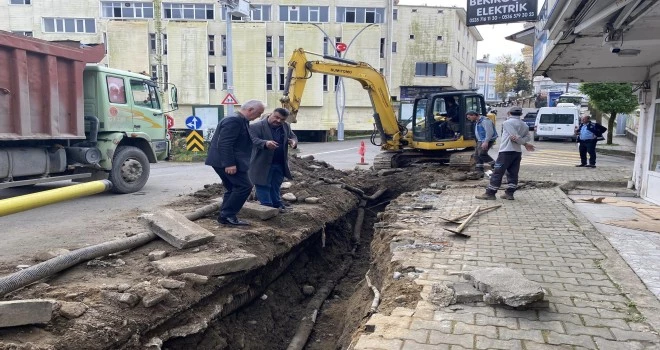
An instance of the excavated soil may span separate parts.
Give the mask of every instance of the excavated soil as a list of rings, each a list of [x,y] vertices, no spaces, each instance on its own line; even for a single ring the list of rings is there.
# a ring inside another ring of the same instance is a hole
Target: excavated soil
[[[339,171],[323,162],[292,157],[291,166],[295,178],[290,188],[282,191],[292,193],[299,198],[318,197],[319,204],[292,203],[293,211],[265,221],[247,217],[254,224],[248,228],[219,227],[213,214],[195,222],[216,235],[216,240],[199,247],[177,251],[159,238],[136,249],[80,264],[56,275],[4,296],[2,301],[38,298],[57,300],[58,306],[65,302],[84,303],[88,310],[78,318],[66,318],[56,311],[50,324],[0,329],[0,349],[144,349],[148,343],[155,349],[285,349],[294,333],[308,303],[314,294],[344,264],[350,263],[350,269],[339,281],[323,305],[306,349],[327,350],[347,347],[367,316],[373,295],[365,283],[365,273],[369,273],[372,282],[384,295],[378,312],[387,313],[397,306],[412,306],[419,298],[420,287],[411,281],[390,279],[394,270],[406,272],[404,267],[390,265],[389,245],[372,243],[373,228],[377,215],[393,199],[405,192],[431,187],[440,190],[449,186],[484,186],[485,180],[453,181],[455,170],[430,164],[416,166],[385,176],[369,171]],[[204,285],[186,284],[185,288],[171,290],[167,299],[152,307],[128,307],[111,300],[108,294],[145,281],[155,284],[163,277],[146,258],[150,251],[165,250],[171,256],[230,250],[235,246],[258,256],[262,267],[252,272],[213,277]],[[358,196],[335,184],[339,182],[361,189],[367,196],[382,188],[389,189],[382,197],[367,204],[358,249],[351,253]],[[218,184],[208,184],[201,190],[165,206],[187,214],[221,196],[224,189]],[[146,227],[136,216],[116,218],[127,236],[147,231]],[[252,301],[224,316],[218,309],[230,310],[229,305],[241,298]],[[0,276],[14,272],[16,267],[0,266]],[[195,331],[181,331],[183,326],[204,325]],[[206,313],[223,316],[212,321],[201,316]]]

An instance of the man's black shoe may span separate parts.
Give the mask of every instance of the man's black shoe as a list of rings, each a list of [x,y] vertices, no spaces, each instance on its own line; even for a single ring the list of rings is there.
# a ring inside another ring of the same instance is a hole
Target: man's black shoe
[[[576,165],[576,167],[585,167],[588,165],[584,164],[580,164]]]
[[[596,168],[596,165],[593,165],[589,164],[591,165],[586,165],[586,167],[592,168]]]
[[[247,222],[239,220],[240,219],[233,217],[235,218],[220,218],[218,221],[219,223],[224,225],[241,226],[247,226],[251,225]]]

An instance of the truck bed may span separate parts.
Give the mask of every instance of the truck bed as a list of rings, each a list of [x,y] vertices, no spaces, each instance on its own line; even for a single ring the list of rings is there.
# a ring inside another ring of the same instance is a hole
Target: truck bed
[[[98,63],[104,56],[104,45],[82,48],[78,44],[74,46],[60,44],[0,31],[0,141],[19,140],[80,139],[85,137],[83,101],[83,71],[86,63]]]

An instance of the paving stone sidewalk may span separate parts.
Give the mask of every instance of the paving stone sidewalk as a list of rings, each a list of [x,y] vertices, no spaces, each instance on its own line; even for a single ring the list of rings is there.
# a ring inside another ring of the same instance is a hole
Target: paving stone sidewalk
[[[443,349],[660,349],[660,338],[657,332],[660,303],[644,286],[620,257],[558,188],[522,190],[517,193],[515,201],[480,201],[473,198],[484,189],[451,188],[438,195],[417,194],[416,200],[433,204],[435,209],[426,211],[406,211],[402,209],[412,198],[403,196],[388,206],[388,213],[396,213],[397,220],[406,220],[407,229],[383,228],[399,234],[399,238],[411,238],[421,242],[451,242],[442,251],[401,247],[394,250],[392,259],[404,266],[413,266],[421,272],[413,282],[423,286],[421,297],[415,308],[398,307],[389,315],[373,314],[367,324],[375,326],[372,333],[362,334],[352,348],[357,350],[378,349],[412,350]],[[427,300],[433,284],[460,281],[452,272],[499,266],[513,268],[529,279],[540,283],[546,291],[549,309],[520,311],[482,304],[458,304],[440,308]],[[478,217],[465,231],[472,235],[469,239],[458,238],[442,230],[443,223],[437,216],[450,217],[467,213],[478,205],[491,205],[502,204],[501,208]],[[594,180],[616,177],[625,172],[614,169],[596,169]],[[579,174],[573,169],[568,169],[565,179]],[[523,177],[529,177],[530,168],[520,172]]]

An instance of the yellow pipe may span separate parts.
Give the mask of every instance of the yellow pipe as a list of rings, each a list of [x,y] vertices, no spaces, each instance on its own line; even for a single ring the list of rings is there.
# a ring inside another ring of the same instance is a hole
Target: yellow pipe
[[[68,200],[99,193],[109,190],[113,186],[109,180],[99,180],[51,190],[0,200],[0,217],[55,203]]]

